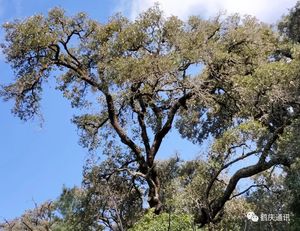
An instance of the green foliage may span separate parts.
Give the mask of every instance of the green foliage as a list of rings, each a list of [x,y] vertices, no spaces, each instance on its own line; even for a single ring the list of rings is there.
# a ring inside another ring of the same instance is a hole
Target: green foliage
[[[129,231],[142,231],[146,230],[153,231],[165,231],[169,230],[176,231],[184,231],[182,230],[188,231],[201,230],[197,228],[196,228],[191,215],[185,214],[184,213],[180,214],[176,214],[162,213],[159,215],[155,215],[153,211],[154,210],[149,210],[143,217],[143,218],[136,223],[133,228],[129,229]]]
[[[298,146],[300,106],[299,102],[300,88],[299,68],[300,60],[300,45],[283,39],[271,27],[249,16],[233,15],[222,20],[218,17],[208,20],[192,16],[185,22],[175,17],[165,18],[159,7],[155,6],[142,14],[133,22],[117,14],[104,24],[91,20],[83,13],[70,17],[62,9],[56,8],[50,11],[47,16],[37,15],[22,20],[4,24],[5,40],[1,45],[6,59],[11,65],[17,78],[1,89],[0,95],[5,100],[14,100],[13,113],[23,120],[28,120],[39,114],[40,102],[45,82],[50,78],[56,78],[56,86],[75,108],[82,109],[83,114],[75,116],[73,121],[80,130],[80,143],[91,151],[101,148],[106,157],[100,165],[85,167],[84,172],[83,188],[66,190],[50,211],[47,225],[60,225],[60,230],[101,230],[104,226],[112,230],[130,229],[143,213],[143,201],[147,196],[149,205],[162,215],[157,216],[149,211],[135,227],[141,229],[166,230],[171,223],[172,230],[188,230],[194,228],[192,221],[202,225],[216,222],[216,229],[238,229],[244,224],[238,215],[251,206],[244,200],[235,200],[239,194],[237,187],[240,180],[254,176],[276,166],[284,166],[292,169],[293,162],[299,158]],[[156,162],[156,156],[164,139],[175,125],[181,135],[195,143],[201,144],[205,141],[212,141],[205,150],[206,158],[181,163],[175,158],[165,162]],[[281,28],[290,28],[289,23],[299,23],[291,19],[298,14],[298,4]],[[16,222],[21,225],[25,218],[38,215],[30,212]],[[284,33],[296,40],[290,30],[283,29]],[[163,212],[164,206],[175,212],[170,214]],[[256,163],[249,166],[248,157],[255,159]],[[201,67],[191,75],[193,65]],[[237,162],[240,169],[231,167]],[[290,182],[295,182],[291,174]],[[266,195],[266,202],[271,199]]]
[[[300,2],[298,1],[293,8],[289,10],[289,14],[282,17],[282,19],[279,23],[278,27],[280,31],[293,41],[298,42],[300,41],[299,29],[300,23],[299,19],[300,11]]]

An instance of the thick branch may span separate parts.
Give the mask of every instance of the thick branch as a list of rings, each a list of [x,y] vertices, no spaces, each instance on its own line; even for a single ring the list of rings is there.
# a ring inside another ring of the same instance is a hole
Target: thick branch
[[[273,145],[279,137],[284,131],[284,128],[291,123],[290,121],[286,121],[281,127],[277,128],[270,139],[265,146],[263,151],[260,157],[259,162],[259,163],[263,163],[266,159],[268,155],[268,154],[271,149]]]
[[[81,64],[77,58],[71,53],[68,47],[68,44],[74,34],[80,35],[79,34],[79,32],[77,30],[73,30],[70,34],[69,36],[68,34],[66,41],[60,41],[63,46],[69,57],[71,57],[72,61],[73,59],[77,65],[80,66]]]
[[[148,156],[150,152],[150,145],[149,138],[147,132],[147,130],[144,119],[145,118],[146,108],[144,101],[142,97],[143,96],[139,96],[139,103],[140,105],[142,110],[138,113],[138,118],[139,124],[141,128],[141,134],[146,151],[146,152]]]
[[[138,118],[138,122],[141,129],[141,135],[142,139],[146,152],[147,155],[149,155],[150,151],[150,144],[149,139],[145,122],[144,117],[145,119],[146,108],[144,102],[142,98],[142,96],[138,96],[139,98],[139,102],[141,109],[142,110],[137,109],[134,103],[134,97],[131,98],[131,102],[130,103],[133,111],[137,114]]]
[[[76,61],[77,65],[75,67],[74,64],[69,63],[66,61],[59,58],[61,51],[59,45],[55,44],[51,44],[48,48],[55,52],[54,56],[56,57],[52,58],[51,59],[51,60],[55,65],[64,67],[77,73],[79,78],[90,85],[98,89],[98,90],[102,90],[102,87],[95,81],[90,77],[88,75],[82,68],[82,66],[78,59],[68,53],[70,57]],[[67,49],[66,45],[64,45],[64,48]]]
[[[240,179],[247,178],[264,171],[276,165],[281,164],[286,164],[287,160],[277,159],[273,159],[268,162],[265,162],[266,158],[268,155],[273,145],[277,140],[279,137],[279,135],[283,133],[286,126],[290,124],[290,121],[287,121],[273,133],[272,137],[269,140],[265,146],[262,152],[261,156],[256,164],[241,169],[236,172],[231,178],[222,196],[212,204],[211,209],[212,207],[212,218],[214,218],[217,214],[223,207],[225,203],[229,200],[231,195]],[[231,163],[231,162],[227,164],[227,165]]]
[[[154,138],[153,145],[152,143],[151,150],[151,154],[148,159],[147,161],[149,161],[150,165],[152,165],[156,154],[159,149],[160,146],[162,141],[165,136],[170,130],[171,129],[174,118],[177,112],[180,107],[185,105],[186,101],[191,98],[194,94],[193,92],[190,92],[179,98],[177,102],[173,104],[173,105],[170,109],[168,115],[167,120],[160,131],[157,132]]]
[[[232,176],[222,196],[212,204],[211,209],[212,207],[212,212],[211,217],[214,218],[221,210],[226,202],[229,200],[232,193],[235,190],[236,186],[240,179],[247,178],[257,174],[266,170],[276,165],[280,164],[284,164],[285,160],[279,159],[274,159],[267,162],[262,163],[258,162],[257,164],[246,167],[239,170]]]
[[[207,201],[209,198],[209,194],[211,190],[213,185],[222,171],[227,168],[231,166],[233,164],[250,156],[254,154],[258,153],[258,150],[254,150],[254,151],[249,152],[231,161],[224,165],[218,170],[210,181],[206,190],[206,197]]]
[[[115,108],[113,99],[110,93],[107,90],[104,92],[108,109],[109,119],[113,127],[117,133],[121,140],[121,142],[128,146],[134,153],[135,154],[140,165],[140,167],[144,167],[145,163],[145,161],[142,155],[141,149],[129,138],[119,123],[117,115],[115,111]]]

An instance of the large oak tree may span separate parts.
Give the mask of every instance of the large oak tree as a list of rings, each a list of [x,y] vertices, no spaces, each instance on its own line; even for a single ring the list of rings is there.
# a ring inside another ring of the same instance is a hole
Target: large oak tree
[[[73,121],[81,131],[80,143],[92,151],[100,147],[107,156],[108,166],[102,176],[107,180],[114,179],[113,175],[121,172],[138,186],[146,182],[149,206],[158,214],[163,210],[161,191],[161,174],[156,165],[156,156],[165,137],[176,127],[182,136],[200,145],[208,140],[212,141],[211,147],[204,150],[209,164],[209,178],[203,184],[204,190],[198,192],[199,198],[194,205],[197,210],[196,222],[202,225],[219,220],[222,216],[222,209],[227,201],[258,185],[251,185],[241,192],[236,192],[236,187],[241,179],[250,177],[276,166],[289,166],[299,153],[289,145],[296,143],[299,129],[299,72],[300,52],[299,45],[286,42],[269,26],[251,17],[242,17],[235,15],[226,18],[222,16],[207,20],[191,16],[186,23],[174,16],[166,18],[158,7],[154,7],[139,16],[134,22],[120,15],[113,16],[105,25],[90,19],[83,13],[70,17],[61,9],[52,9],[47,16],[35,15],[24,20],[11,22],[4,25],[6,36],[2,46],[6,59],[14,71],[15,79],[1,90],[2,99],[15,101],[12,112],[23,120],[28,120],[40,114],[40,102],[45,84],[51,77],[56,79],[57,87],[75,108],[82,109],[83,114],[75,116]],[[221,174],[232,166],[238,166],[228,180],[223,180],[224,187],[219,194],[212,193],[219,184]],[[253,156],[254,163],[246,161]]]

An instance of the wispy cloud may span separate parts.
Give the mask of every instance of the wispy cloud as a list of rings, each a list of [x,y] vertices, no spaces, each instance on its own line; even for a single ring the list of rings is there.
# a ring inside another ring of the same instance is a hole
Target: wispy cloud
[[[280,19],[282,15],[287,13],[289,8],[290,9],[296,4],[297,0],[209,0],[183,0],[185,1],[177,0],[129,0],[125,5],[123,0],[119,2],[123,2],[123,10],[127,12],[129,11],[129,14],[132,19],[136,17],[139,13],[154,5],[157,1],[160,5],[162,10],[168,15],[176,15],[185,20],[189,15],[199,15],[206,18],[216,15],[218,12],[226,10],[227,14],[238,13],[243,14],[241,15],[247,14],[255,16],[264,22],[273,23]]]

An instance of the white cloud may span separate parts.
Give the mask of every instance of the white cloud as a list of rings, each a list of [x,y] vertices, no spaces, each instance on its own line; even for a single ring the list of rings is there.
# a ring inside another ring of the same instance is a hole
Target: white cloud
[[[176,15],[185,20],[189,15],[199,15],[205,18],[211,17],[215,15],[219,12],[225,10],[229,14],[236,13],[253,15],[265,22],[272,23],[276,23],[276,21],[280,19],[282,15],[287,13],[289,8],[290,9],[296,4],[297,0],[131,0],[129,6],[130,8],[126,10],[128,12],[129,9],[131,19],[135,18],[139,13],[147,9],[152,6],[157,2],[160,4],[162,10],[168,15]]]

